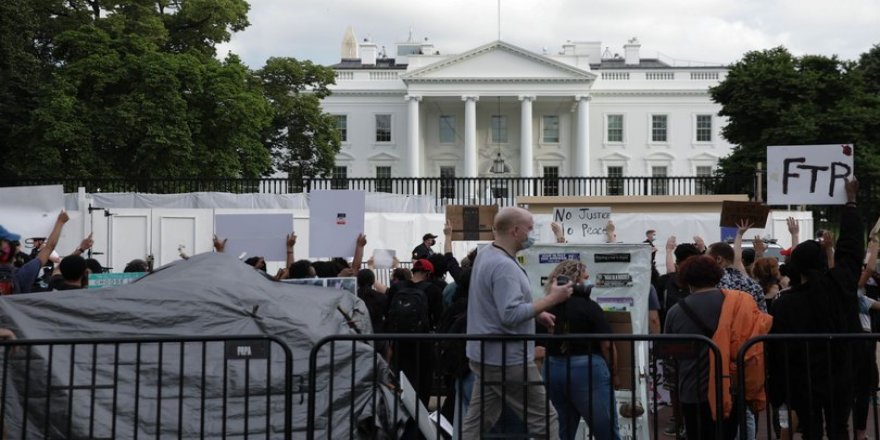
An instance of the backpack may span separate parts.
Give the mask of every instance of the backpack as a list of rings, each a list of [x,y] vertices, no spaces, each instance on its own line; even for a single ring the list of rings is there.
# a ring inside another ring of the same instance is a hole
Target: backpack
[[[415,284],[411,283],[407,283],[393,296],[385,323],[386,331],[393,333],[427,333],[430,329],[429,307],[427,294]]]
[[[16,280],[14,266],[6,265],[0,265],[0,295],[8,295],[20,293],[20,289]]]

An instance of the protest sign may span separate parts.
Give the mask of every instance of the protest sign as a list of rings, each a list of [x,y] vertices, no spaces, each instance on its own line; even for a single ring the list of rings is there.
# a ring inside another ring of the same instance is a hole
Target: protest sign
[[[752,228],[764,228],[769,214],[769,207],[761,203],[757,202],[723,201],[719,227],[736,227],[739,222],[744,220],[752,223]]]
[[[850,144],[828,145],[769,146],[767,150],[767,184],[768,204],[775,205],[813,204],[836,205],[846,204],[845,182],[854,172],[854,146]]]
[[[450,205],[446,207],[446,219],[452,229],[452,235],[451,239],[454,241],[461,241],[468,240],[472,241],[483,240],[494,240],[493,229],[494,218],[498,211],[498,205],[472,206]]]
[[[564,235],[568,243],[606,243],[606,226],[611,217],[611,211],[610,207],[588,207],[572,208],[554,208],[553,222],[561,223]]]
[[[353,257],[358,235],[364,232],[365,216],[365,192],[348,190],[314,190],[309,195],[310,214],[309,223],[309,254],[310,258],[331,257],[339,257],[346,258]]]
[[[392,267],[394,258],[396,257],[396,251],[392,249],[375,249],[373,253],[373,264],[376,269],[387,269]]]
[[[226,253],[237,256],[243,254],[247,257],[261,256],[268,261],[286,261],[286,238],[293,230],[293,216],[289,214],[218,214],[214,216],[215,226],[215,234],[221,239],[228,239],[225,249]]]
[[[124,273],[99,273],[89,274],[88,279],[88,289],[94,289],[120,286],[131,283],[147,274],[144,272],[126,272]]]

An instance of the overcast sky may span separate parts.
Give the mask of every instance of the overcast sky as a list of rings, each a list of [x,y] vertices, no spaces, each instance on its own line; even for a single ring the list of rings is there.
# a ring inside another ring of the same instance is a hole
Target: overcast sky
[[[539,53],[545,48],[557,53],[565,41],[600,41],[614,53],[623,53],[622,45],[630,38],[637,36],[642,44],[641,56],[713,63],[733,63],[745,52],[783,45],[796,54],[836,54],[843,59],[854,59],[880,41],[880,0],[501,0],[501,39]],[[240,55],[249,66],[259,69],[270,56],[293,57],[326,65],[338,62],[342,38],[347,27],[352,26],[359,41],[367,36],[380,46],[384,45],[392,57],[395,42],[406,40],[412,27],[414,37],[421,40],[427,37],[441,53],[458,53],[497,39],[497,0],[251,0],[250,27],[218,48],[218,55],[223,56],[230,50]]]

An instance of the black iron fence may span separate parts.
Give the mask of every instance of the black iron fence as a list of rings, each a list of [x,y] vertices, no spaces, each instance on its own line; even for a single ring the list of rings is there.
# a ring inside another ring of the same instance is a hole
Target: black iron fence
[[[0,429],[4,438],[87,438],[93,439],[140,438],[291,438],[294,405],[292,379],[293,357],[287,345],[276,338],[261,336],[189,337],[29,340],[7,341],[0,343],[2,358],[2,388],[0,392]]]

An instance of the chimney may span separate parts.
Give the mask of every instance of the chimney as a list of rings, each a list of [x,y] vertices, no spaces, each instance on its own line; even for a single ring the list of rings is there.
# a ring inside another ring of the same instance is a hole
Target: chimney
[[[639,54],[640,44],[635,37],[628,41],[628,43],[624,45],[625,53],[625,65],[638,65],[640,62],[640,58]]]
[[[362,65],[375,65],[377,60],[378,53],[378,49],[376,44],[371,42],[367,39],[363,39],[365,40],[359,45],[359,49],[361,60]]]

